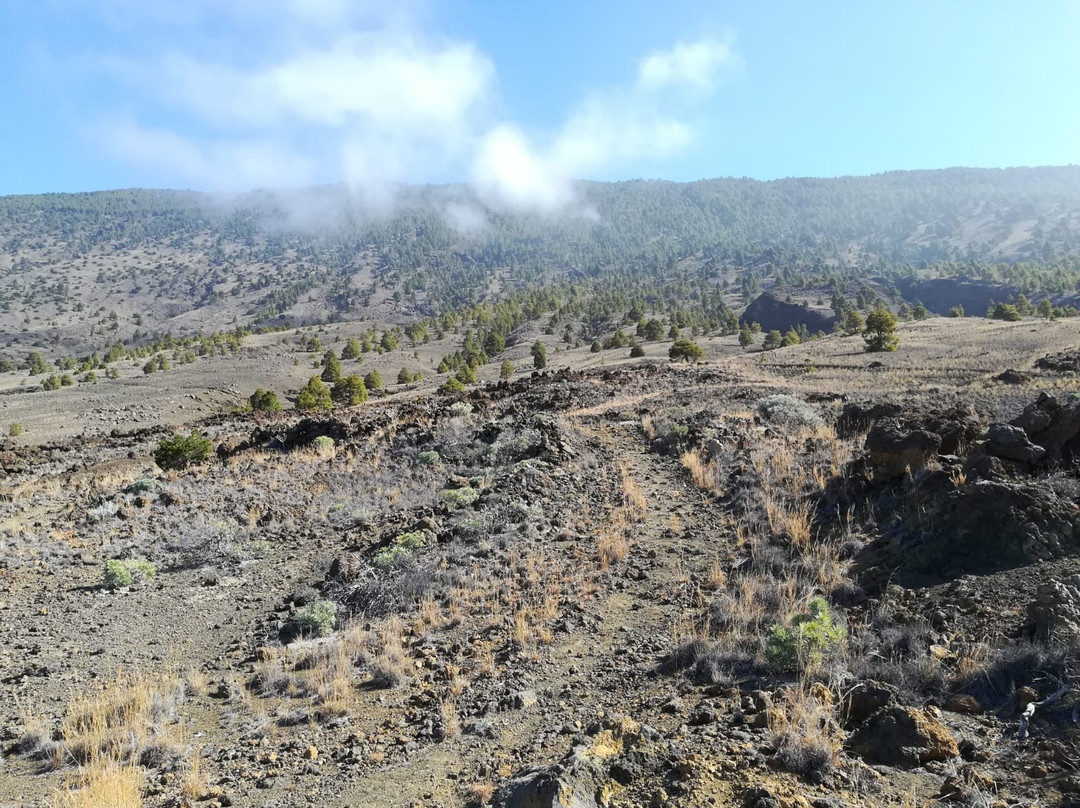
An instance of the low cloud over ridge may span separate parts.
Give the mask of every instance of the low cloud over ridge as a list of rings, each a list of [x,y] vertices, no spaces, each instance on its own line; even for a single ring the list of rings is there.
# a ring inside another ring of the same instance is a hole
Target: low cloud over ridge
[[[96,66],[119,87],[124,104],[98,108],[90,136],[117,159],[139,167],[151,181],[182,179],[193,186],[215,191],[300,185],[332,179],[342,180],[374,207],[391,205],[394,184],[458,175],[469,180],[480,205],[498,211],[550,214],[575,209],[572,181],[642,160],[658,160],[677,154],[695,140],[695,105],[715,89],[718,78],[738,60],[730,43],[711,39],[683,42],[644,55],[624,85],[593,89],[575,105],[553,132],[538,134],[499,116],[497,65],[472,42],[451,39],[426,30],[411,5],[342,0],[234,0],[215,5],[207,0],[165,0],[149,12],[130,0],[103,0],[101,14],[112,14],[127,27],[152,26],[162,35],[178,27],[194,30],[209,17],[229,17],[221,29],[240,39],[246,30],[259,30],[262,49],[220,35],[203,45],[180,36],[160,57],[154,50],[103,57]],[[450,218],[474,226],[481,213],[458,210]]]

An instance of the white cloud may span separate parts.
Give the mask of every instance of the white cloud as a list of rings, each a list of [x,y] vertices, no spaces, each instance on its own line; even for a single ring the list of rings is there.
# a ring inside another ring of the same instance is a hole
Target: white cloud
[[[343,180],[368,207],[389,209],[399,182],[429,182],[466,171],[480,202],[494,209],[548,213],[576,211],[572,180],[668,157],[687,147],[696,138],[700,99],[714,88],[719,73],[737,60],[731,45],[713,39],[684,42],[645,56],[623,86],[592,91],[543,137],[495,116],[499,100],[495,64],[475,43],[438,36],[424,29],[417,10],[430,0],[158,0],[150,5],[136,0],[100,0],[97,13],[71,0],[42,0],[113,20],[127,33],[146,31],[125,53],[100,58],[99,65],[126,92],[123,110],[88,110],[90,119],[106,119],[96,139],[118,158],[144,168],[153,181],[217,189],[280,186]],[[444,207],[447,219],[464,232],[484,226],[485,212],[466,203]]]
[[[718,72],[735,61],[735,54],[731,44],[709,39],[704,39],[693,42],[679,42],[669,50],[653,52],[640,62],[638,72],[638,83],[643,88],[653,90],[682,86],[697,90],[710,90]]]
[[[298,53],[261,69],[246,71],[219,65],[210,65],[177,56],[166,60],[166,78],[173,90],[173,97],[198,114],[220,126],[271,126],[297,122],[340,128],[358,119],[380,126],[432,132],[460,132],[468,116],[490,97],[494,79],[494,66],[469,43],[430,44],[412,36],[393,38],[372,34],[354,34],[341,38],[326,48]]]
[[[495,207],[549,213],[567,206],[573,198],[569,180],[554,162],[537,152],[517,126],[503,124],[490,131],[480,142],[472,167],[472,180],[482,200]]]
[[[670,50],[651,54],[641,62],[636,80],[630,87],[597,92],[582,101],[546,146],[537,146],[512,124],[501,124],[481,140],[473,166],[472,178],[482,199],[490,205],[518,210],[549,212],[569,209],[573,201],[571,178],[579,178],[622,165],[662,159],[689,147],[695,136],[695,108],[701,97],[712,90],[717,73],[735,59],[729,45],[709,40],[678,44]],[[688,92],[666,97],[656,90],[679,85]]]
[[[256,187],[301,185],[313,181],[316,166],[313,161],[272,140],[258,139],[214,141],[197,140],[166,129],[146,127],[130,121],[103,121],[94,131],[93,138],[116,157],[146,170],[153,176],[185,176],[200,189],[240,191]]]

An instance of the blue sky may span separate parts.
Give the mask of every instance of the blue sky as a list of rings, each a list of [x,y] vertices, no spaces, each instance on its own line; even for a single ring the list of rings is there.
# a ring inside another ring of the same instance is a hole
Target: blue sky
[[[830,176],[900,169],[1080,163],[1080,0],[1041,0],[1037,2],[699,2],[402,0],[0,0],[0,194],[142,186],[230,190],[344,181],[375,200],[396,182],[470,181],[490,205],[545,210],[567,204],[571,179]]]

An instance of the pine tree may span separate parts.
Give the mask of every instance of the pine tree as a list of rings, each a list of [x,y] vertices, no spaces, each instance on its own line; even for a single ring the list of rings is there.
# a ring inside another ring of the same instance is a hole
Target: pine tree
[[[368,400],[368,391],[363,379],[358,374],[340,378],[331,391],[331,396],[334,401],[345,406],[356,406]]]
[[[301,411],[330,410],[333,405],[329,389],[318,376],[313,376],[300,392],[297,401],[296,408]]]
[[[531,354],[533,359],[534,367],[537,369],[544,369],[547,364],[547,360],[546,349],[543,343],[538,339],[533,345],[531,349]]]
[[[341,378],[342,370],[340,362],[332,349],[328,349],[324,354],[323,363],[323,370],[321,374],[321,378],[324,382],[335,383]]]
[[[884,307],[879,307],[870,313],[866,319],[865,348],[866,352],[887,352],[896,351],[898,344],[898,339],[895,333],[897,324],[897,318],[890,310]]]
[[[350,337],[341,352],[341,360],[356,360],[360,358],[361,354],[361,344],[357,338]]]

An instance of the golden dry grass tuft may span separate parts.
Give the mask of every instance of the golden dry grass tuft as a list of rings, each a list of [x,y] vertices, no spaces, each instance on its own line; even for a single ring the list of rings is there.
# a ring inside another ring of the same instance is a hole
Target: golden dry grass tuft
[[[140,808],[143,804],[142,795],[145,785],[145,775],[143,769],[136,765],[108,759],[101,759],[82,768],[71,779],[63,793],[59,794],[52,808]]]

